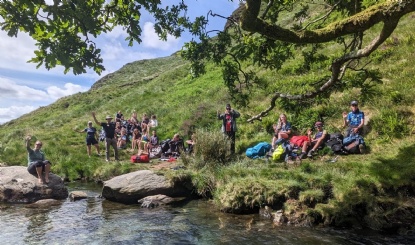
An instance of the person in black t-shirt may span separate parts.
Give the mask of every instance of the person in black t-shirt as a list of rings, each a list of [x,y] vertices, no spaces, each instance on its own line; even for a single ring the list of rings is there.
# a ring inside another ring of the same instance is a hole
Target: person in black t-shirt
[[[96,118],[95,112],[92,112],[92,114],[93,118],[96,123],[97,124],[101,125],[104,130],[106,134],[105,147],[106,145],[106,161],[110,161],[109,155],[110,147],[112,146],[114,150],[115,160],[119,161],[118,154],[117,143],[117,139],[115,133],[115,123],[111,120],[114,119],[110,116],[106,116],[106,122],[102,122],[100,123]]]
[[[234,111],[231,107],[229,103],[228,105],[227,103],[225,112],[222,115],[218,110],[217,115],[218,119],[222,121],[222,125],[221,130],[224,134],[228,136],[231,141],[231,149],[230,149],[232,154],[235,153],[235,135],[237,130],[236,119],[240,117],[240,113],[235,110]]]
[[[98,141],[97,142],[98,134],[96,128],[92,126],[92,121],[89,121],[88,123],[88,127],[80,131],[74,130],[75,132],[82,133],[86,132],[86,139],[87,151],[89,158],[91,155],[91,145],[94,145],[96,149],[98,156],[100,156],[100,153]]]

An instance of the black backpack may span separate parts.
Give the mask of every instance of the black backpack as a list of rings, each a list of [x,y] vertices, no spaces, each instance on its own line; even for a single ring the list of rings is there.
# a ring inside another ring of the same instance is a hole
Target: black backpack
[[[161,151],[162,153],[166,153],[170,148],[170,144],[169,144],[171,140],[172,139],[167,139],[160,142]]]
[[[325,143],[327,147],[328,147],[336,154],[346,154],[348,153],[344,150],[343,143],[343,135],[340,133],[334,133],[329,135],[329,139]]]

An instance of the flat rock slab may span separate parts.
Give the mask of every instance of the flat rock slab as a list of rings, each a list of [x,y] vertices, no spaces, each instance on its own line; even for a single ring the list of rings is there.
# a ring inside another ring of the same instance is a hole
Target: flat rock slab
[[[149,170],[142,170],[115,177],[114,178],[104,182],[102,193],[102,196],[108,200],[129,204],[136,204],[138,200],[148,196],[151,196],[160,194],[172,197],[185,197],[190,196],[191,190],[185,187],[185,183],[170,183],[163,175],[159,175]]]
[[[80,191],[72,191],[71,193],[70,191],[69,197],[71,201],[75,201],[85,199],[88,197],[86,192]]]
[[[62,178],[52,173],[49,176],[49,184],[42,184],[38,183],[38,178],[27,172],[27,167],[19,166],[11,166],[7,167],[0,167],[0,202],[15,203],[33,203],[39,200],[46,199],[64,199],[68,197],[68,192],[67,188],[64,184]]]

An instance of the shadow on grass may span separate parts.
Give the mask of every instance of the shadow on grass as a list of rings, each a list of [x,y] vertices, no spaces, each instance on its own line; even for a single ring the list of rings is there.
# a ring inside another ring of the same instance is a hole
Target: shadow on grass
[[[401,188],[407,189],[409,191],[413,194],[415,194],[415,151],[415,144],[414,144],[397,149],[399,153],[395,156],[387,156],[383,157],[381,156],[376,158],[369,167],[369,173],[378,180],[381,185],[388,190],[395,191]]]

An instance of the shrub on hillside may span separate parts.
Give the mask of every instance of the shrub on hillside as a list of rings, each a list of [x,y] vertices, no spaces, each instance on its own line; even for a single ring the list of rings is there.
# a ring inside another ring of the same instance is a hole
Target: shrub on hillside
[[[219,166],[224,165],[230,161],[232,156],[230,150],[230,141],[224,134],[219,131],[211,131],[201,129],[203,130],[196,130],[195,137],[195,143],[193,155],[183,156],[183,160],[184,164],[190,167],[197,169],[201,169],[205,167],[215,167]]]

